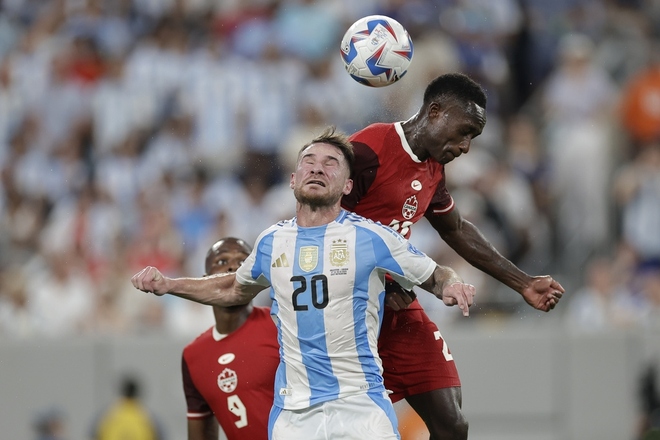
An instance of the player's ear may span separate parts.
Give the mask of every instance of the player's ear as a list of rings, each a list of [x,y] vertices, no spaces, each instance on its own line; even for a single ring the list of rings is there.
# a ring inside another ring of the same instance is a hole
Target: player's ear
[[[353,180],[351,179],[347,179],[344,187],[343,194],[347,195],[350,194],[351,191],[353,187]]]
[[[293,189],[295,185],[295,173],[291,173],[290,184],[290,188]]]
[[[428,108],[427,113],[430,118],[435,118],[439,116],[443,111],[442,105],[436,101],[432,101],[428,106]]]

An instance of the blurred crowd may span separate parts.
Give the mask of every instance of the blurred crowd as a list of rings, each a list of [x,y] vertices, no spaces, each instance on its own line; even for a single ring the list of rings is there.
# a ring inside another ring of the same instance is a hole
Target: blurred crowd
[[[660,302],[660,2],[648,0],[175,0],[4,0],[0,15],[0,337],[17,337],[162,333],[193,337],[214,322],[209,309],[175,298],[156,299],[132,289],[130,276],[146,265],[154,265],[170,275],[201,276],[206,249],[219,237],[230,235],[253,241],[266,226],[294,214],[295,204],[287,183],[299,147],[330,123],[349,133],[377,121],[407,120],[418,109],[426,83],[441,73],[459,71],[469,74],[486,88],[489,100],[487,127],[468,153],[447,166],[448,184],[461,212],[505,255],[531,274],[552,273],[568,291],[557,310],[570,325],[587,330],[657,325]],[[391,86],[375,90],[358,84],[344,72],[338,45],[346,29],[358,18],[373,14],[391,15],[406,27],[414,41],[414,57],[406,78]],[[411,240],[439,261],[454,266],[479,292],[474,318],[530,312],[517,296],[456,257],[428,225],[419,224]],[[454,319],[435,302],[424,303],[440,319]],[[256,301],[268,303],[264,293]]]

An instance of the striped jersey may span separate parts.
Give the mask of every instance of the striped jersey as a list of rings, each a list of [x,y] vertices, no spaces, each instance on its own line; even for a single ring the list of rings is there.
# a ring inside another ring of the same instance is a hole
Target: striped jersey
[[[407,290],[431,277],[436,265],[433,260],[415,248],[399,234],[391,229],[343,209],[333,222],[319,227],[300,227],[294,218],[274,225],[259,235],[253,251],[237,272],[236,279],[242,284],[269,287],[272,300],[271,313],[277,327],[280,350],[280,362],[276,373],[274,405],[289,410],[303,409],[322,402],[368,392],[384,392],[381,361],[378,355],[377,344],[384,304],[384,276],[387,272]]]

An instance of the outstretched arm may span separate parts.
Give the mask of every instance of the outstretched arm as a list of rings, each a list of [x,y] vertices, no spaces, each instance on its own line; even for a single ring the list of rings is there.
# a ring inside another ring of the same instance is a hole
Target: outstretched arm
[[[448,267],[436,265],[434,272],[420,287],[430,292],[443,301],[445,305],[449,306],[458,305],[464,316],[469,316],[469,307],[473,304],[473,300],[475,293],[475,287],[464,283],[460,276],[452,269]]]
[[[133,286],[139,290],[160,296],[165,294],[169,294],[204,304],[225,307],[248,304],[253,297],[262,290],[263,286],[250,286],[241,284],[235,281],[235,273],[218,274],[200,278],[170,278],[165,276],[155,267],[149,266],[134,275],[131,279]]]
[[[521,270],[497,251],[473,224],[463,218],[455,208],[450,214],[436,216],[430,215],[426,217],[445,242],[470,264],[496,279],[522,295],[526,302],[536,309],[546,312],[554,308],[564,292],[564,288],[550,276],[530,276]]]

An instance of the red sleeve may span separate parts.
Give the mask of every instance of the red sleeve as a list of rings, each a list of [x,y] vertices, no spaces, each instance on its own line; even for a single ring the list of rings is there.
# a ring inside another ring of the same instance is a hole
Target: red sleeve
[[[212,416],[213,412],[203,397],[196,388],[191,377],[186,361],[185,356],[182,356],[182,376],[184,392],[187,406],[187,419],[201,419]]]
[[[374,151],[366,144],[359,142],[353,142],[355,157],[355,161],[352,172],[351,177],[353,181],[353,190],[347,195],[343,196],[341,204],[343,208],[348,210],[353,211],[359,202],[366,194],[369,188],[375,180],[379,166],[379,162],[378,157]]]

